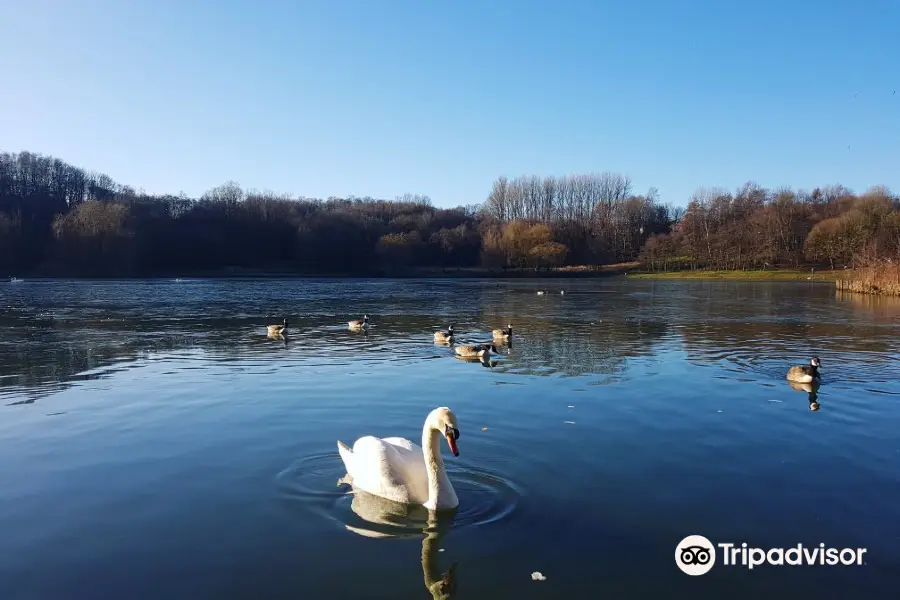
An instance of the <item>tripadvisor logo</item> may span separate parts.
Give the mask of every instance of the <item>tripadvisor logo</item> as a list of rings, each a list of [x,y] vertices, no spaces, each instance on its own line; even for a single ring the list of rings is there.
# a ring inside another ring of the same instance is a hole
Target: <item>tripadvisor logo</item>
[[[679,542],[675,551],[675,561],[680,570],[691,576],[707,574],[716,563],[718,555],[723,566],[738,566],[750,569],[763,565],[782,566],[826,565],[830,566],[841,565],[848,566],[865,564],[863,560],[866,548],[839,548],[826,547],[823,542],[816,546],[808,547],[801,544],[787,548],[774,548],[766,549],[751,547],[746,543],[737,544],[721,542],[714,545],[708,538],[698,535],[689,535]]]

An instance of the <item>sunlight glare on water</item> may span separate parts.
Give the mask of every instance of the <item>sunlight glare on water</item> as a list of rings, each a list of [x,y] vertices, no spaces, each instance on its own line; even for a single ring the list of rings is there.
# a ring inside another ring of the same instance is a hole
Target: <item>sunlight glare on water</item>
[[[90,598],[429,598],[450,570],[455,592],[461,598],[632,597],[751,598],[809,593],[888,597],[900,563],[900,404],[900,300],[839,294],[829,284],[707,281],[636,281],[620,278],[589,280],[256,280],[40,281],[0,286],[0,593],[3,600]],[[461,505],[455,513],[436,520],[421,508],[394,506],[337,484],[345,472],[335,445],[366,435],[406,437],[419,445],[423,423],[431,408],[451,406],[460,420],[459,458],[441,450]],[[677,543],[688,534],[765,548],[803,545],[869,548],[861,567],[717,568],[701,579],[682,575],[671,559]],[[488,360],[464,361],[432,336],[453,322],[459,343],[490,342],[491,330],[513,324],[513,339]],[[791,386],[784,378],[790,364],[807,364],[812,354],[822,359],[822,387]],[[285,339],[269,339],[264,326],[288,316],[290,328]],[[348,319],[371,318],[369,331],[348,331]]]

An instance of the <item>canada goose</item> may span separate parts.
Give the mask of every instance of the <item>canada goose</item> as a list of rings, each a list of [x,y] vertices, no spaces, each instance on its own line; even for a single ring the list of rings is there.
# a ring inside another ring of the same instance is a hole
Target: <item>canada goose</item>
[[[449,326],[447,331],[438,331],[434,333],[434,342],[447,342],[451,341],[454,334],[454,325],[452,322]]]
[[[820,379],[820,375],[818,370],[820,366],[820,362],[819,358],[814,356],[810,360],[810,365],[797,365],[790,367],[786,377],[789,381],[793,381],[799,383],[810,383]]]
[[[283,324],[277,325],[267,325],[267,331],[268,335],[279,335],[285,333],[288,326],[288,321],[287,317],[284,317]]]
[[[363,328],[367,328],[369,323],[369,319],[367,313],[362,320],[352,320],[348,322],[348,326],[350,329],[357,330]]]
[[[509,323],[505,329],[495,329],[491,332],[494,340],[507,340],[512,337],[512,325]]]
[[[498,353],[497,347],[493,344],[478,344],[474,345],[469,345],[457,346],[454,350],[457,356],[470,358],[475,357],[489,356],[492,353]]]

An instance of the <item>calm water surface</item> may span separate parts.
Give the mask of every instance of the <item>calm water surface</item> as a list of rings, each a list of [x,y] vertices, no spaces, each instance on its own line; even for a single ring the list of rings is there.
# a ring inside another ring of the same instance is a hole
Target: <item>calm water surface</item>
[[[301,279],[281,281],[0,282],[0,599],[431,598],[428,588],[452,566],[457,598],[782,598],[808,592],[824,597],[894,598],[900,577],[900,302],[839,294],[826,284],[604,280],[600,281],[338,280]],[[461,504],[457,514],[430,521],[425,511],[400,512],[337,485],[344,472],[335,444],[367,434],[408,437],[419,444],[424,416],[441,404],[453,408],[460,420],[459,458],[442,449]],[[688,577],[674,565],[675,546],[688,534],[765,548],[803,545],[868,548],[861,567],[716,567],[704,577]],[[490,362],[460,360],[431,337],[452,320],[462,340],[487,340],[491,329],[513,323],[514,342]],[[788,365],[806,363],[813,353],[823,360],[823,382],[818,392],[793,388],[783,379]],[[285,341],[267,339],[264,326],[288,315],[294,333]],[[348,332],[346,322],[367,312],[374,325],[368,333]]]

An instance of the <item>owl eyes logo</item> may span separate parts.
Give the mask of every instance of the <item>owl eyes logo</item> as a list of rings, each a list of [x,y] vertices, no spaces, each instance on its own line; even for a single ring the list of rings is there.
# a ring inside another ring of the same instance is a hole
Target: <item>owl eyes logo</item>
[[[690,535],[683,539],[676,547],[675,556],[676,565],[686,574],[694,576],[706,574],[715,565],[715,547],[707,538],[697,535]]]
[[[690,546],[681,550],[681,562],[686,565],[704,565],[708,563],[710,559],[710,553],[711,549],[700,546]]]

